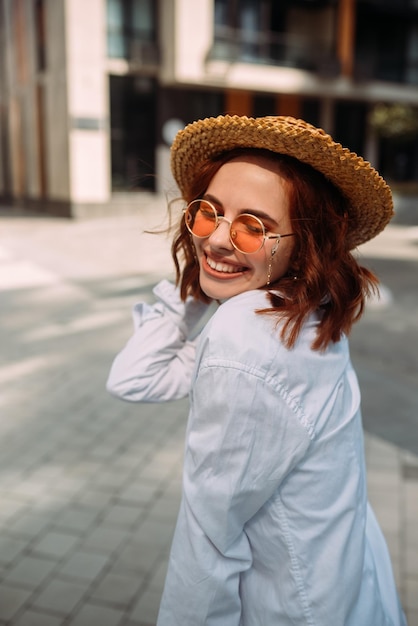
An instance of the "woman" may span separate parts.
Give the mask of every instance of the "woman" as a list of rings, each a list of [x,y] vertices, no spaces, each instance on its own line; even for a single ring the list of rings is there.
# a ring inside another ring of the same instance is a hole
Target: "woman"
[[[172,170],[186,204],[172,248],[177,272],[177,287],[164,280],[153,290],[158,303],[134,308],[135,334],[114,361],[108,382],[108,391],[126,400],[160,402],[190,395],[190,412],[186,438],[183,493],[157,626],[399,626],[406,623],[400,607],[385,542],[367,500],[359,387],[350,361],[347,338],[353,323],[361,316],[366,297],[377,288],[377,277],[357,263],[350,250],[381,232],[393,213],[391,193],[385,182],[367,162],[342,147],[320,129],[289,117],[250,118],[222,116],[193,122],[177,135],[172,147]],[[220,304],[201,332],[195,330],[211,302]]]

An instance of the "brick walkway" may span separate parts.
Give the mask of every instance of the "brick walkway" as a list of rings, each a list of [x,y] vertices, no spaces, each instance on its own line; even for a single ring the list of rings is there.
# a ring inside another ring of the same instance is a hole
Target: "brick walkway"
[[[44,217],[0,216],[0,342],[0,624],[14,626],[154,626],[179,499],[184,430],[188,401],[156,405],[131,405],[112,399],[103,389],[111,361],[131,332],[130,308],[137,299],[150,299],[150,290],[157,280],[171,271],[167,239],[141,234],[142,229],[158,224],[160,206],[153,202],[139,215],[75,222]],[[389,544],[398,583],[411,626],[418,626],[418,456],[368,434],[366,440],[370,497]]]

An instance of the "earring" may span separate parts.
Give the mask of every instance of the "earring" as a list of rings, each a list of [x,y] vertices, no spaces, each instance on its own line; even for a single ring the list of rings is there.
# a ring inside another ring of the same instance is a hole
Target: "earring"
[[[279,239],[274,245],[271,251],[268,267],[267,278],[267,282],[265,284],[270,285],[271,280],[271,276],[273,265],[273,258],[277,250],[279,243]]]
[[[268,268],[267,279],[266,285],[270,285],[271,279],[272,265],[272,261],[270,260]]]

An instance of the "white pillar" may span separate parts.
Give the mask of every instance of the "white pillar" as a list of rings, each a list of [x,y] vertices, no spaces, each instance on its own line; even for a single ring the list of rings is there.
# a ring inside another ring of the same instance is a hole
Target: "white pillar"
[[[108,82],[106,68],[106,1],[100,0],[66,0],[66,23],[68,83],[69,145],[70,177],[70,187],[71,201],[77,203],[102,203],[108,201],[111,193],[110,182]]]

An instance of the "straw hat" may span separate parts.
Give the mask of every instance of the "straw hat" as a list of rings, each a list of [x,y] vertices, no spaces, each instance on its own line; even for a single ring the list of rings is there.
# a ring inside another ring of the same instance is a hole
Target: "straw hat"
[[[171,165],[173,174],[182,194],[186,197],[199,167],[202,163],[224,152],[238,147],[261,148],[292,156],[318,170],[337,187],[348,198],[350,215],[349,244],[351,249],[369,240],[383,230],[393,215],[393,202],[390,188],[376,170],[365,160],[333,140],[330,135],[304,121],[290,117],[274,116],[255,118],[225,115],[214,118],[208,118],[191,123],[178,133],[171,148]]]

